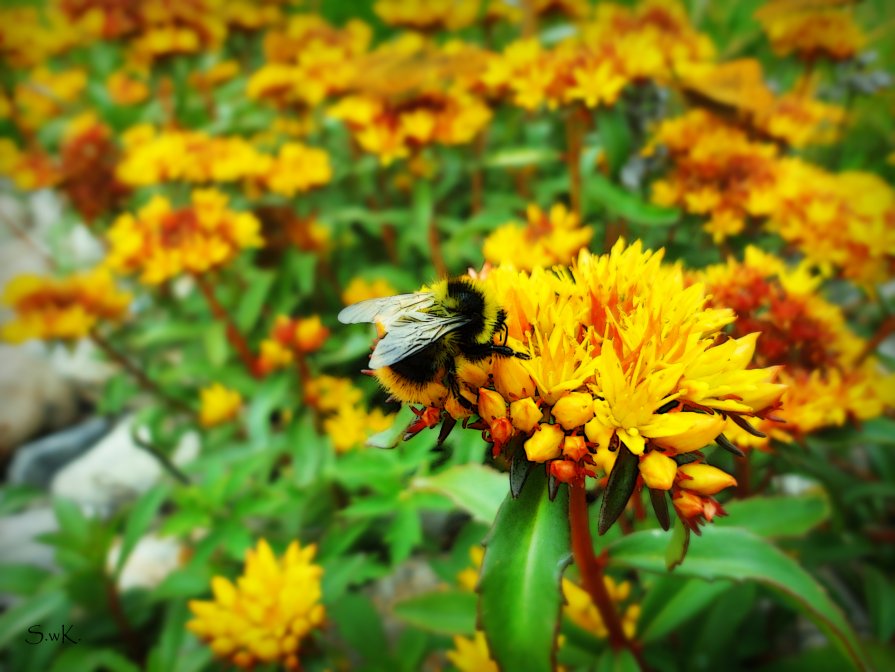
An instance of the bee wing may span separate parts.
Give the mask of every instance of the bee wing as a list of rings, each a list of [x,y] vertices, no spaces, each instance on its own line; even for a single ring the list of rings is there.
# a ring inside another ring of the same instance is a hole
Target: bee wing
[[[366,323],[381,323],[387,331],[393,321],[400,315],[409,311],[418,311],[433,305],[434,299],[430,293],[413,293],[381,298],[371,299],[359,302],[345,308],[338,314],[338,320],[343,324]]]
[[[388,328],[386,335],[378,342],[369,362],[370,368],[376,369],[393,364],[419,352],[448,333],[461,327],[469,322],[469,318],[465,316],[440,316],[414,311],[400,315]]]

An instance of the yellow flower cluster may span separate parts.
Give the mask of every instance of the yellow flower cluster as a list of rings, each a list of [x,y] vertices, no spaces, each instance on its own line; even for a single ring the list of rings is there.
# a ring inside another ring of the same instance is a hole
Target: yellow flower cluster
[[[129,42],[132,61],[147,64],[164,57],[182,54],[191,54],[207,51],[214,51],[221,46],[227,34],[227,25],[221,8],[228,3],[221,0],[192,0],[188,2],[172,2],[168,0],[143,0],[139,5],[136,29],[136,34],[132,35]]]
[[[810,82],[804,81],[788,93],[776,96],[767,85],[761,63],[755,59],[738,59],[721,63],[703,62],[686,64],[678,69],[679,82],[687,92],[738,112],[742,120],[748,122],[759,132],[797,148],[810,144],[827,143],[835,139],[837,128],[844,118],[844,109],[840,106],[828,104],[814,99]]]
[[[775,207],[778,166],[777,149],[773,144],[752,141],[744,131],[725,122],[703,109],[694,109],[679,118],[665,121],[658,127],[653,143],[646,151],[651,152],[657,143],[667,148],[674,163],[673,171],[665,178],[654,182],[652,196],[654,202],[667,206],[678,205],[692,213],[711,216],[704,227],[717,243],[743,231],[747,217],[761,217],[770,215]]]
[[[281,146],[277,155],[273,156],[261,152],[249,141],[240,137],[213,137],[198,131],[156,131],[152,126],[143,125],[131,129],[124,138],[125,154],[117,170],[119,178],[128,185],[142,186],[171,181],[181,181],[195,183],[240,181],[253,188],[267,189],[280,195],[289,196],[326,184],[331,179],[332,171],[328,155],[325,150],[290,142]]]
[[[527,210],[527,226],[521,227],[514,222],[501,226],[486,238],[483,245],[483,254],[486,261],[495,265],[505,264],[512,265],[521,270],[531,270],[536,267],[551,267],[556,264],[569,265],[581,249],[587,247],[594,232],[590,226],[581,226],[577,216],[561,204],[555,204],[547,214],[536,205],[530,204]]]
[[[202,426],[207,428],[219,425],[234,419],[240,411],[242,406],[242,397],[238,392],[225,387],[219,383],[215,383],[200,390],[200,412],[199,419]]]
[[[85,337],[101,320],[120,320],[125,316],[132,297],[116,287],[110,273],[100,268],[61,279],[48,278],[34,275],[19,275],[5,286],[0,302],[14,309],[15,318],[0,327],[0,339],[15,343],[31,339],[52,339],[71,340]]]
[[[313,380],[305,387],[305,402],[319,411],[323,419],[323,429],[330,438],[336,453],[343,453],[364,445],[369,437],[390,428],[394,420],[394,414],[385,414],[379,409],[367,410],[363,405],[363,394],[361,390],[353,386],[349,379],[323,375]]]
[[[642,482],[652,489],[670,491],[680,516],[692,525],[718,514],[721,508],[710,496],[735,482],[733,478],[711,466],[693,463],[694,452],[713,442],[723,432],[727,418],[763,417],[777,405],[785,387],[774,381],[778,368],[749,368],[758,333],[725,340],[721,330],[736,319],[731,309],[706,307],[707,295],[701,283],[685,287],[682,268],[662,264],[663,254],[644,251],[639,242],[627,247],[620,240],[607,255],[595,256],[584,250],[570,269],[519,271],[506,267],[491,269],[477,281],[507,313],[508,346],[529,355],[531,359],[492,357],[489,364],[459,366],[460,393],[476,410],[497,454],[511,441],[520,442],[529,461],[549,462],[548,471],[560,481],[577,482],[585,476],[611,472],[622,454],[626,468],[638,464]],[[441,394],[434,390],[408,401],[442,407]],[[471,414],[452,396],[443,407],[456,418]]]
[[[58,8],[53,6],[40,9],[23,5],[0,8],[0,58],[16,68],[28,68],[44,63],[47,59],[79,46],[85,45],[97,38],[102,32],[102,15],[94,12],[73,19]]]
[[[688,63],[710,58],[714,52],[711,42],[691,27],[685,9],[672,0],[650,0],[632,8],[611,4],[600,4],[595,20],[581,27],[578,34],[561,42],[552,49],[545,48],[537,40],[530,38],[511,43],[501,54],[491,57],[481,82],[491,94],[507,98],[520,107],[531,110],[546,105],[552,109],[565,104],[579,103],[589,108],[615,103],[624,87],[633,82],[649,78],[668,81],[677,69]]]
[[[737,337],[754,330],[761,333],[755,359],[759,366],[781,365],[780,381],[787,385],[782,408],[774,414],[783,422],[754,421],[752,425],[768,436],[788,441],[825,427],[839,426],[850,420],[865,420],[876,417],[895,404],[895,375],[884,375],[872,358],[859,362],[867,343],[850,331],[841,309],[825,300],[818,292],[822,277],[814,272],[808,261],[791,268],[778,258],[750,245],[742,262],[732,260],[692,275],[705,283],[715,305],[732,307],[739,315],[732,334]],[[770,439],[752,436],[731,424],[726,431],[743,445],[766,447]]]
[[[754,14],[761,24],[775,52],[780,55],[795,54],[805,60],[811,61],[819,57],[825,57],[836,60],[844,60],[853,57],[865,44],[866,38],[860,28],[855,22],[848,4],[827,1],[811,2],[794,2],[790,0],[770,0]]]
[[[17,188],[24,191],[41,189],[56,184],[61,178],[60,170],[49,155],[39,150],[23,151],[9,138],[0,138],[0,176],[10,178]]]
[[[290,318],[281,314],[276,320],[272,335],[261,343],[261,352],[258,363],[259,371],[265,375],[273,371],[284,368],[292,363],[296,358],[315,351],[320,348],[329,336],[329,330],[323,325],[319,316],[315,315],[308,318]]]
[[[368,25],[356,20],[349,21],[344,28],[335,28],[316,15],[294,15],[282,30],[271,31],[266,34],[264,43],[266,64],[250,77],[247,87],[248,97],[258,100],[268,100],[284,107],[292,105],[307,106],[317,105],[327,97],[343,92],[358,75],[358,58],[367,51],[372,34]]]
[[[132,105],[140,103],[148,99],[150,91],[147,81],[148,78],[146,72],[139,69],[128,69],[122,68],[110,74],[106,81],[106,88],[112,101],[119,105]]]
[[[48,121],[60,115],[66,107],[79,99],[87,84],[87,74],[83,69],[75,68],[56,72],[42,66],[31,70],[26,79],[16,84],[13,95],[13,102],[16,113],[16,122],[21,128],[31,131],[35,131]]]
[[[369,299],[385,297],[395,294],[396,290],[385,280],[380,278],[372,281],[368,281],[360,277],[355,277],[349,283],[343,291],[341,297],[344,305],[348,306]]]
[[[888,281],[895,269],[895,189],[873,173],[859,172],[831,173],[793,157],[782,162],[776,191],[777,205],[771,214],[768,227],[787,241],[796,244],[806,257],[825,269],[837,268],[847,278],[871,288],[874,284]]]
[[[300,670],[299,654],[303,641],[314,631],[323,625],[326,611],[321,603],[322,592],[321,583],[323,569],[312,561],[317,549],[313,544],[302,548],[296,540],[291,543],[282,557],[277,559],[266,540],[261,539],[256,548],[247,552],[244,573],[235,584],[221,576],[213,577],[212,584],[214,599],[210,601],[190,600],[189,607],[195,617],[187,623],[187,628],[208,644],[215,655],[242,669],[253,669],[260,664],[277,664],[288,670]]]
[[[479,16],[481,0],[377,0],[374,6],[375,13],[388,25],[415,30],[427,31],[444,29],[457,30],[472,25]]]
[[[107,264],[115,271],[125,273],[140,272],[140,282],[153,285],[161,283],[182,273],[201,274],[227,263],[245,248],[258,247],[263,243],[259,234],[260,224],[253,214],[228,210],[228,198],[216,190],[195,190],[192,195],[192,205],[175,210],[167,198],[156,195],[135,215],[126,212],[117,218],[107,233],[110,250]]]

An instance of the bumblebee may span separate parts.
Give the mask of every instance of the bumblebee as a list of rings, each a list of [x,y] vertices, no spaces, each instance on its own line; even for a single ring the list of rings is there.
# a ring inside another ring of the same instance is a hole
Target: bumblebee
[[[407,403],[434,403],[445,388],[462,404],[468,408],[472,405],[461,395],[457,378],[458,361],[479,362],[492,355],[530,359],[527,354],[515,351],[506,345],[508,330],[506,323],[507,316],[485,284],[466,278],[442,280],[417,293],[367,300],[348,306],[339,313],[338,318],[343,324],[372,323],[379,325],[385,332],[374,348],[369,365],[380,382],[396,398]],[[503,333],[503,343],[494,343],[494,336]]]

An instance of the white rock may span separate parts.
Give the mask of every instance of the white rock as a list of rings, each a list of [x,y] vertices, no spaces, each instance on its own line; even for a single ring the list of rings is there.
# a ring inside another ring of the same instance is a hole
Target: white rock
[[[135,498],[145,491],[162,476],[163,471],[157,460],[145,450],[136,445],[131,436],[132,417],[128,416],[121,421],[92,449],[57,473],[51,484],[51,493],[74,500],[84,509],[100,515],[106,515],[117,508],[121,503]],[[199,439],[197,434],[191,433],[185,435],[172,456],[173,464],[182,465],[197,457],[199,450]]]
[[[0,446],[0,458],[11,453],[16,447],[41,430],[59,428],[73,422],[77,411],[77,398],[73,386],[56,373],[45,359],[31,354],[33,350],[23,346],[0,345]]]
[[[141,538],[128,556],[118,580],[118,589],[123,591],[133,588],[153,588],[160,584],[166,577],[182,565],[185,557],[185,546],[173,537],[160,537],[154,534],[150,534]],[[110,550],[106,565],[111,573],[117,565],[121,544],[119,539]]]

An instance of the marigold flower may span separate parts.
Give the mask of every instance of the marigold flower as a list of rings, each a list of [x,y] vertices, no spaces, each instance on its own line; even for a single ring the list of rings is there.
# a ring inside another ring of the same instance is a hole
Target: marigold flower
[[[63,178],[59,167],[49,155],[38,149],[23,152],[13,141],[7,138],[0,138],[0,175],[9,178],[18,189],[25,191],[41,189],[54,185]]]
[[[35,131],[48,121],[61,115],[66,106],[78,100],[82,94],[87,84],[87,73],[82,69],[75,68],[63,71],[55,72],[42,66],[31,71],[27,79],[18,83],[14,88],[13,99],[17,112],[17,122],[28,130]]]
[[[132,105],[140,103],[148,99],[150,92],[149,87],[144,77],[138,76],[136,73],[124,70],[118,70],[109,75],[106,81],[106,88],[112,101],[119,105]]]
[[[325,611],[322,602],[321,580],[324,569],[312,562],[317,548],[313,544],[302,548],[296,540],[291,543],[282,557],[278,559],[265,540],[261,538],[256,548],[247,552],[244,573],[235,584],[223,577],[217,576],[211,581],[215,599],[208,601],[190,600],[189,607],[195,617],[187,623],[187,628],[208,644],[215,655],[242,669],[251,669],[259,664],[278,664],[289,670],[300,669],[299,654],[303,641],[324,623]]]
[[[822,56],[837,60],[850,59],[861,49],[866,41],[864,34],[854,20],[849,7],[842,7],[830,2],[807,3],[790,0],[770,0],[755,13],[776,53],[783,55],[794,53],[804,60],[810,61]]]
[[[236,391],[225,387],[219,383],[215,383],[200,390],[200,424],[204,427],[211,427],[219,425],[234,419],[238,414],[242,406],[242,396]]]
[[[0,327],[0,340],[16,343],[31,339],[51,339],[72,340],[84,337],[102,320],[117,321],[124,317],[132,298],[130,294],[117,289],[110,273],[101,268],[60,279],[48,278],[35,275],[21,275],[14,278],[4,288],[0,303],[11,307],[15,312],[15,318]]]
[[[226,195],[214,190],[195,190],[192,195],[192,205],[175,210],[165,197],[155,196],[135,216],[128,213],[118,216],[107,234],[110,250],[108,262],[110,267],[117,271],[127,273],[140,272],[140,282],[152,285],[161,283],[182,273],[203,273],[223,265],[232,260],[243,248],[258,247],[263,243],[259,235],[260,223],[251,213],[238,213],[228,209]]]

